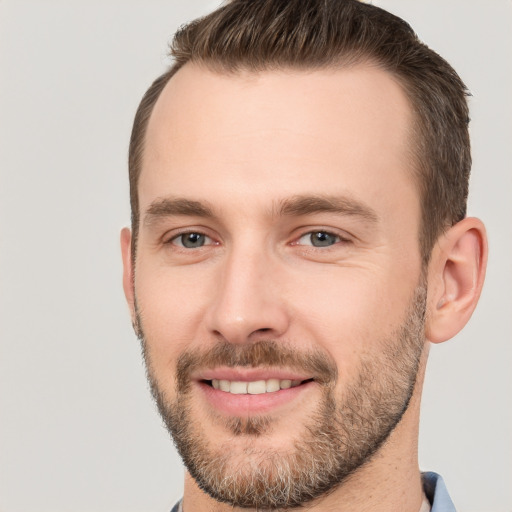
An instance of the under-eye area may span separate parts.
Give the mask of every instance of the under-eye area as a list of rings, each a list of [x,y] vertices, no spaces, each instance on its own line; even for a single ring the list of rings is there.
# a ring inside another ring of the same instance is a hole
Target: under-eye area
[[[201,381],[217,390],[233,394],[259,394],[270,393],[301,386],[313,381],[313,379],[302,380],[276,379],[261,380],[246,382],[248,381],[233,381],[218,379]]]

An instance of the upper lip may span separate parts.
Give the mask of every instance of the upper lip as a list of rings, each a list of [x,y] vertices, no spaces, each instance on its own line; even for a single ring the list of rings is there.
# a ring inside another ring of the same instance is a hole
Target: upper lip
[[[204,380],[222,380],[248,382],[273,379],[282,380],[293,380],[302,381],[312,379],[312,376],[299,373],[296,371],[284,369],[272,368],[250,368],[240,367],[236,368],[220,367],[213,369],[205,369],[194,374],[192,378],[199,381]]]

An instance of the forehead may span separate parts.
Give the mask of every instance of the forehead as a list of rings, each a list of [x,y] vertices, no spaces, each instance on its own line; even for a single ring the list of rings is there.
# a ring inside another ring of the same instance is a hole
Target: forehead
[[[402,187],[410,195],[414,186],[409,144],[412,130],[412,113],[410,105],[402,89],[389,73],[370,65],[360,65],[349,68],[308,71],[286,70],[221,74],[190,63],[179,70],[166,86],[156,104],[148,124],[142,172],[139,185],[141,209],[157,197],[172,195],[186,196],[191,194],[215,203],[216,191],[223,195],[229,183],[233,200],[261,199],[271,196],[280,200],[290,194],[343,192],[350,195],[365,196],[368,201],[392,200],[391,194],[399,194]]]

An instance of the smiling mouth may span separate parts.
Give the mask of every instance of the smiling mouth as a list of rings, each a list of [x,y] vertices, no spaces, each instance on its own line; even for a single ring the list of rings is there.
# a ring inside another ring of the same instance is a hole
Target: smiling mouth
[[[252,381],[234,381],[219,379],[214,379],[210,380],[203,380],[203,382],[216,390],[232,394],[243,395],[258,395],[268,393],[272,393],[296,387],[313,381],[313,379],[302,380],[276,379],[272,379]]]

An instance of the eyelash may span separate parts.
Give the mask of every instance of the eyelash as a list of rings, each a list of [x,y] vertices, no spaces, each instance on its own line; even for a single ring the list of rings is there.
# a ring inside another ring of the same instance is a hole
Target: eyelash
[[[324,251],[336,245],[350,242],[350,239],[341,235],[325,229],[314,229],[303,233],[289,245],[309,247],[313,250],[319,249]],[[218,242],[215,242],[212,237],[199,230],[191,230],[187,231],[184,231],[175,235],[171,238],[164,242],[164,244],[174,245],[174,246],[186,251],[196,249],[200,249],[206,246],[214,245],[218,245]],[[321,234],[327,237],[332,237],[335,239],[333,243],[322,246],[323,245],[316,246],[312,244],[300,243],[300,241],[306,237],[311,237],[315,234]],[[187,235],[197,235],[209,240],[211,243],[206,243],[196,247],[187,247],[183,244],[183,237]],[[182,239],[182,244],[175,243],[176,241]]]
[[[201,231],[197,230],[187,230],[189,231],[184,231],[173,236],[163,243],[166,244],[173,245],[183,250],[187,250],[196,249],[204,247],[204,244],[199,247],[184,247],[183,243],[179,244],[175,243],[177,241],[188,235],[198,235],[199,237],[203,237],[213,242],[212,237]],[[218,245],[215,243],[209,243],[205,245]]]
[[[311,230],[302,234],[292,245],[300,245],[314,249],[326,250],[332,247],[341,243],[347,243],[351,240],[341,235],[325,229],[314,229],[316,230]],[[317,235],[317,240],[315,241],[322,243],[320,235],[325,239],[331,238],[332,243],[328,243],[327,245],[314,245],[313,240],[313,235]],[[311,242],[310,244],[306,243],[300,243],[304,238],[308,238]]]

